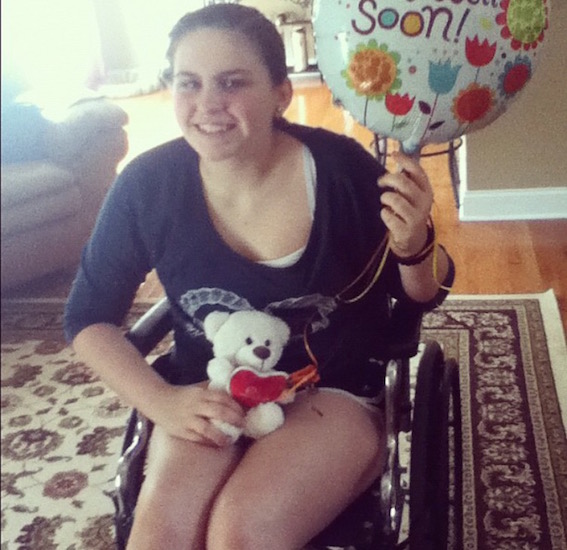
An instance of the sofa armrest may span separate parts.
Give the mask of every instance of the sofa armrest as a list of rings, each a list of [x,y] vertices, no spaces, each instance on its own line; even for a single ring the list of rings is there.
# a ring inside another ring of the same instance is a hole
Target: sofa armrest
[[[77,184],[83,200],[85,223],[93,223],[108,190],[116,176],[118,163],[125,157],[128,150],[128,137],[124,127],[128,121],[128,116],[123,109],[103,98],[95,98],[77,102],[67,109],[65,117],[52,124],[46,139],[46,146],[49,160],[58,166],[68,170],[77,177]]]
[[[48,157],[56,163],[73,170],[83,169],[85,163],[96,167],[101,162],[116,165],[125,155],[127,151],[127,139],[124,127],[128,121],[128,117],[125,111],[116,105],[102,98],[82,100],[74,104],[68,109],[65,118],[52,124],[46,142]]]

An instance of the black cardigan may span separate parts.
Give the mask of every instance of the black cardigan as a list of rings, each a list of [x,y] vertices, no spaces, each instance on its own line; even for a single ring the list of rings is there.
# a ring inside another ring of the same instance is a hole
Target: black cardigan
[[[211,344],[204,338],[202,320],[213,309],[229,310],[252,309],[264,310],[287,321],[293,334],[278,367],[291,373],[309,363],[303,340],[306,325],[311,349],[319,361],[323,384],[355,390],[359,374],[370,358],[381,354],[388,322],[390,298],[409,301],[402,289],[397,266],[390,258],[379,280],[363,298],[349,305],[336,298],[363,270],[386,234],[386,229],[380,217],[380,191],[375,182],[385,171],[356,141],[322,129],[286,124],[282,129],[305,144],[315,159],[317,178],[314,220],[306,250],[294,266],[273,268],[246,259],[229,248],[216,232],[209,217],[202,191],[197,155],[182,137],[141,154],[120,174],[108,195],[91,238],[86,248],[66,309],[65,330],[69,341],[87,325],[102,322],[119,324],[127,313],[137,288],[149,271],[155,267],[172,306],[175,329],[172,381],[187,383],[206,379],[206,362],[212,357]],[[442,289],[431,303],[414,305],[423,310],[433,307],[444,299],[446,293]],[[355,291],[364,289],[366,279],[359,283]],[[453,276],[452,270],[444,284],[449,284]]]

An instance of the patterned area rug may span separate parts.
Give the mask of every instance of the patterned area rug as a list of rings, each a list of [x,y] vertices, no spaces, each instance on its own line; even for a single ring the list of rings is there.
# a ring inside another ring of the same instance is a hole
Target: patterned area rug
[[[455,296],[424,319],[422,338],[439,340],[448,356],[457,358],[460,366],[463,409],[464,457],[464,548],[488,550],[566,549],[567,518],[567,444],[564,426],[567,396],[567,356],[564,336],[552,292],[521,297]],[[111,495],[116,461],[129,412],[75,356],[62,340],[62,303],[58,301],[2,301],[2,514],[1,518],[2,550],[109,550],[114,548]],[[128,322],[138,317],[150,304],[135,304]]]

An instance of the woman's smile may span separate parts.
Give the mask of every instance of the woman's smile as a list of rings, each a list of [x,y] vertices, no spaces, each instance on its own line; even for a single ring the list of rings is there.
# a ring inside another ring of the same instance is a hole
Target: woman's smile
[[[194,124],[195,128],[201,133],[208,135],[222,135],[235,128],[237,126],[234,124],[225,124],[205,123],[200,124]]]

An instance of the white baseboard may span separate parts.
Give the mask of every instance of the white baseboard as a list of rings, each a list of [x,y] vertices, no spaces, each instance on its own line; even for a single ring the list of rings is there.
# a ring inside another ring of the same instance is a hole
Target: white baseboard
[[[463,189],[460,197],[459,220],[464,221],[493,221],[518,220],[567,219],[567,187],[552,187],[548,188],[542,188],[479,190],[473,190]]]
[[[459,189],[459,220],[464,221],[496,221],[562,219],[567,219],[567,187],[524,188],[516,189],[470,190],[467,185],[467,157],[466,136],[464,136],[464,146],[458,149],[458,169],[460,182]]]

